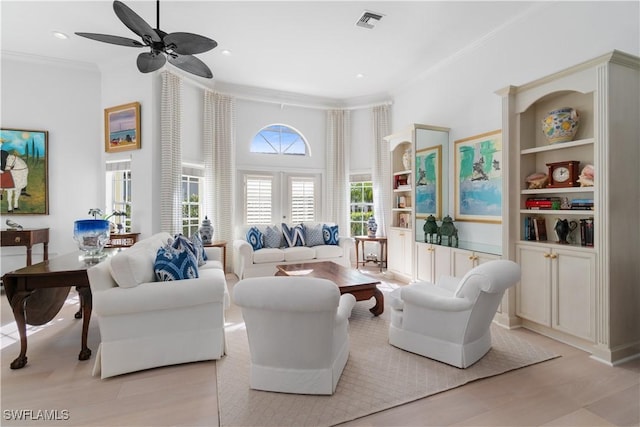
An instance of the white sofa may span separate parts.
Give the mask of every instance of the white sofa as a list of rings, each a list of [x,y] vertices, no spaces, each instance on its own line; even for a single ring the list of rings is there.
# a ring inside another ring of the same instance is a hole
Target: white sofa
[[[198,268],[199,278],[160,282],[155,281],[154,264],[157,251],[171,236],[167,233],[159,233],[137,243],[132,247],[88,269],[88,275],[92,292],[93,310],[99,325],[101,340],[96,357],[93,374],[103,378],[161,366],[221,358],[225,354],[224,311],[231,303],[221,262],[215,258],[219,252],[205,250],[209,259],[206,264]]]
[[[348,359],[349,349],[348,319],[355,304],[355,297],[350,294],[341,295],[336,285],[329,280],[309,277],[265,277],[241,280],[234,286],[233,295],[234,302],[241,307],[246,327],[251,355],[250,376],[250,388],[260,390],[304,394],[333,394]]]
[[[351,267],[351,253],[354,247],[354,239],[346,236],[339,236],[338,245],[301,246],[274,248],[264,248],[254,251],[253,247],[246,239],[246,235],[251,226],[236,226],[235,238],[233,245],[233,261],[234,273],[241,279],[253,277],[273,276],[276,272],[276,265],[326,261],[332,261],[346,267]],[[282,231],[281,224],[265,224],[256,226],[263,234],[268,226],[276,226]],[[313,226],[320,224],[335,225],[334,223],[310,222],[304,225]]]

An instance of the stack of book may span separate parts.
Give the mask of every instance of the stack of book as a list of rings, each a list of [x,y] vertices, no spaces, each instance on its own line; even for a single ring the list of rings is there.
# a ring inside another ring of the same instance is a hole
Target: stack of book
[[[548,240],[547,235],[546,222],[544,218],[536,217],[525,217],[524,222],[524,240],[533,241],[544,241]]]
[[[526,209],[536,210],[547,209],[560,209],[561,204],[561,200],[557,197],[531,197],[526,200],[525,205]]]
[[[588,247],[594,247],[594,222],[593,218],[589,218],[585,219],[580,219],[580,227],[581,245]]]
[[[572,199],[571,202],[571,209],[574,210],[593,210],[594,208],[594,203],[593,199]]]

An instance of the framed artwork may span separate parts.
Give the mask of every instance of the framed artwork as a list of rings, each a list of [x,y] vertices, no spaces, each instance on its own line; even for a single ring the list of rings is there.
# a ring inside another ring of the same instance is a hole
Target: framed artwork
[[[495,223],[501,223],[502,207],[502,132],[498,130],[460,140],[454,141],[455,159],[454,163],[455,191],[455,220]]]
[[[440,219],[442,208],[442,196],[441,192],[442,186],[442,147],[440,145],[416,151],[415,166],[416,173],[415,180],[415,208],[416,218],[425,218],[432,215]]]
[[[140,106],[139,102],[131,103],[104,109],[105,131],[105,151],[109,153],[138,149],[141,147],[140,107]]]
[[[0,214],[20,215],[25,214],[49,214],[48,191],[48,132],[39,130],[2,129],[0,131],[1,157],[0,191],[3,197],[0,203]]]

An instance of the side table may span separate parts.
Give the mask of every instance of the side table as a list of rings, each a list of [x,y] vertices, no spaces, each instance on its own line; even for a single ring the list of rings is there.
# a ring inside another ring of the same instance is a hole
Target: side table
[[[227,241],[213,241],[213,242],[206,244],[202,245],[205,247],[215,247],[220,248],[222,249],[223,257],[222,263],[223,265],[223,270],[226,274],[226,249]]]
[[[104,247],[113,247],[117,248],[122,247],[129,247],[136,243],[138,239],[139,233],[110,233],[110,239]]]
[[[380,244],[381,250],[380,254],[381,254],[380,260],[376,262],[379,265],[380,271],[387,267],[387,237],[354,236],[355,242],[356,265],[356,269],[358,269],[360,265],[364,266],[368,262],[365,258],[364,260],[365,248],[364,242],[376,242]],[[359,248],[362,244],[363,261],[360,261],[359,256]]]
[[[41,243],[43,244],[43,261],[49,260],[48,259],[49,228],[43,228],[39,229],[6,230],[0,230],[1,241],[0,246],[26,246],[27,250],[26,257],[26,266],[32,266],[32,246]]]

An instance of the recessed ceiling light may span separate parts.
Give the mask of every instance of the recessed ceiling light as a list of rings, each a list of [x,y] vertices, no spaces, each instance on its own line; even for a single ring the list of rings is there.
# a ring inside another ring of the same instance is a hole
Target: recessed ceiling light
[[[57,38],[60,39],[65,40],[69,38],[68,35],[62,32],[56,31],[52,31],[52,35]]]
[[[360,79],[364,78],[364,74],[363,73],[359,73],[354,76],[358,79]]]
[[[221,49],[221,54],[222,54],[226,56],[230,56],[232,53],[232,51],[228,49],[223,49],[222,51]]]

